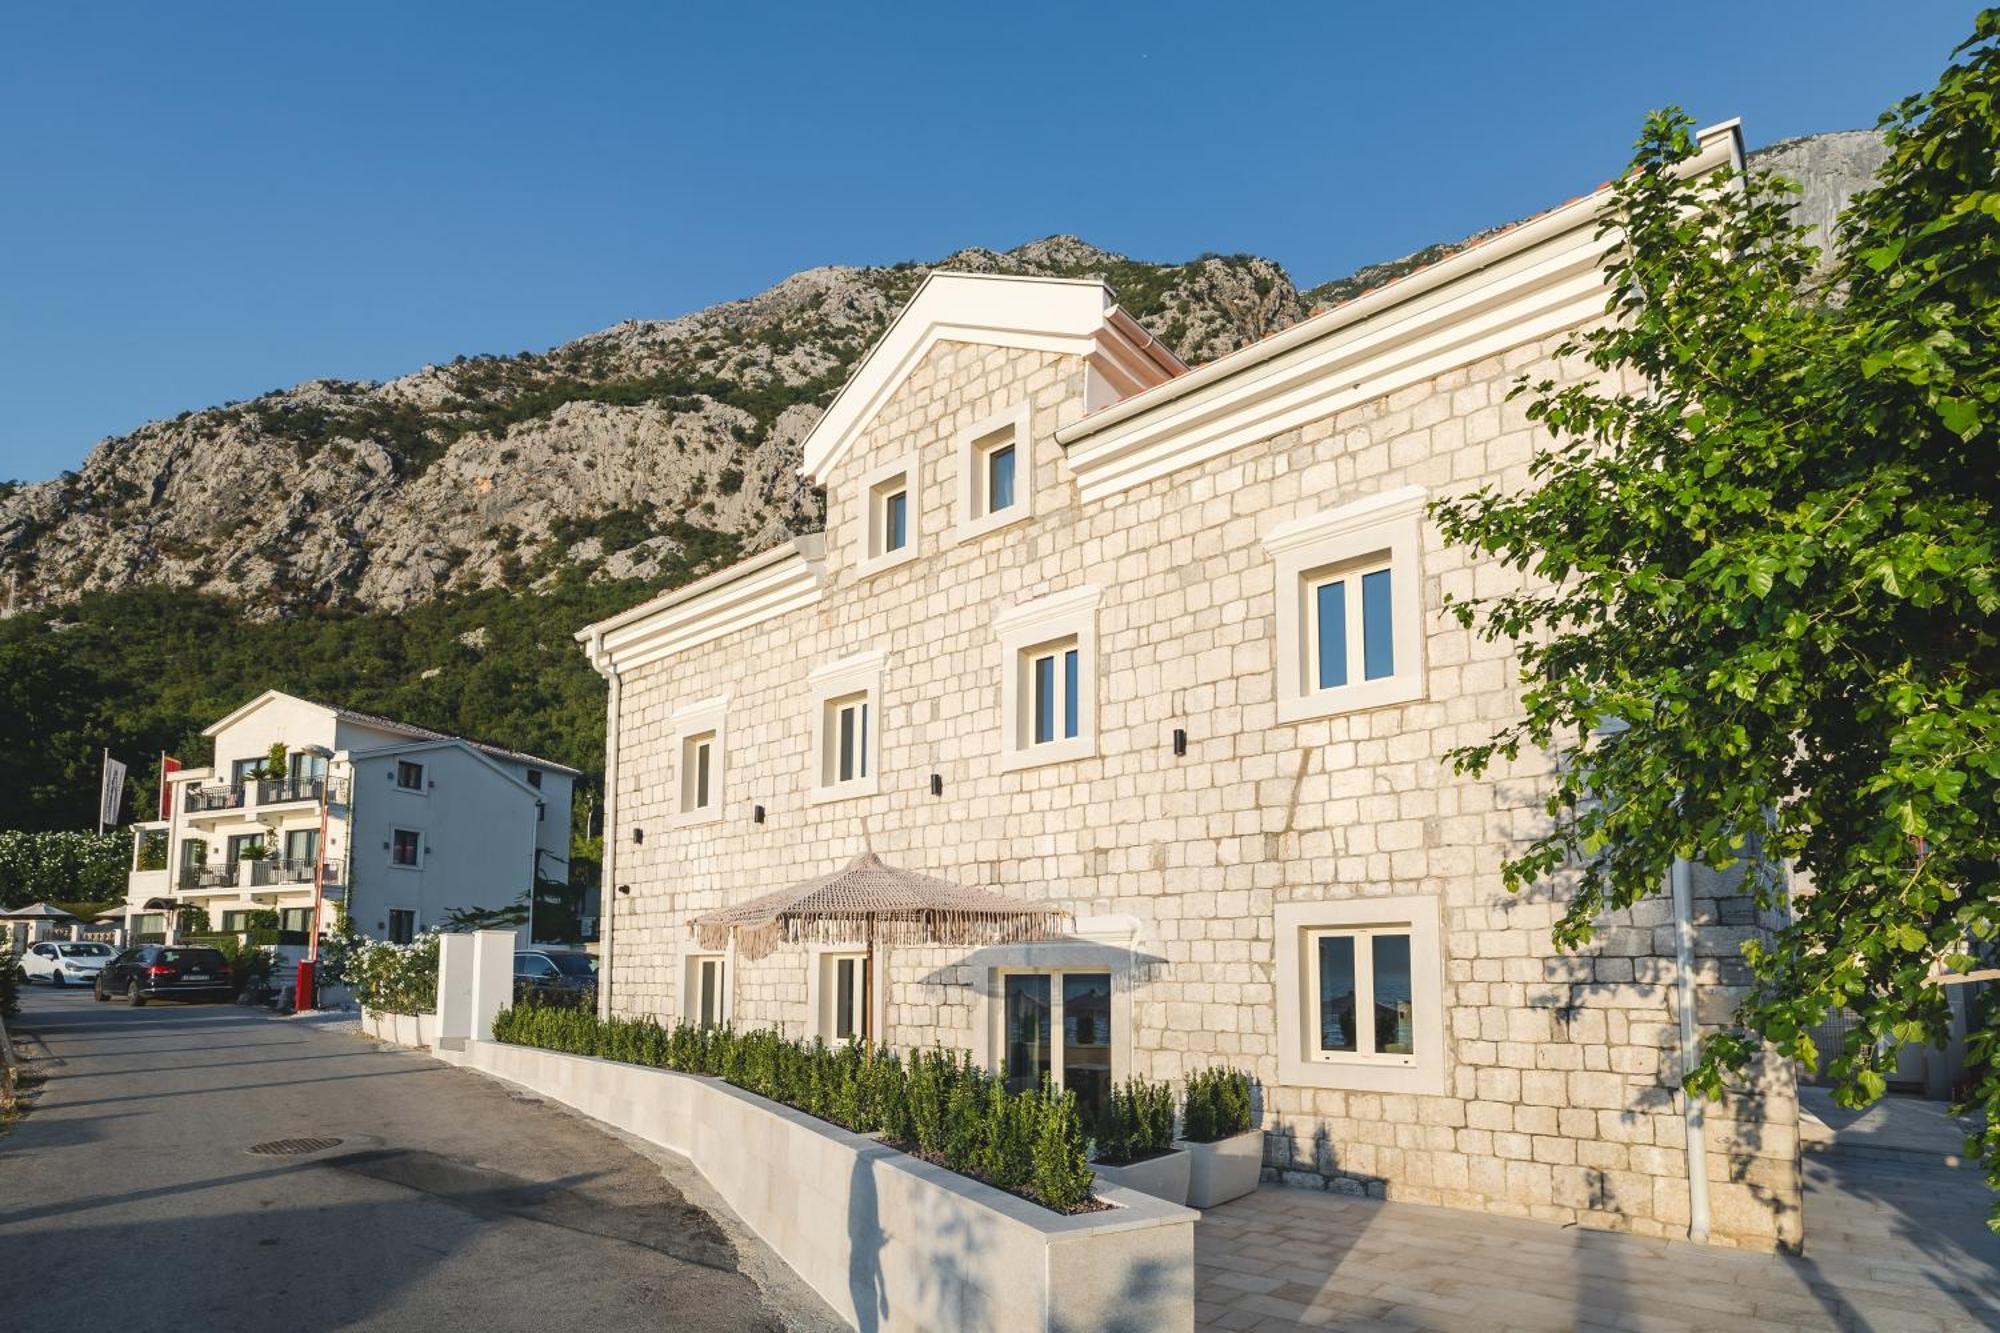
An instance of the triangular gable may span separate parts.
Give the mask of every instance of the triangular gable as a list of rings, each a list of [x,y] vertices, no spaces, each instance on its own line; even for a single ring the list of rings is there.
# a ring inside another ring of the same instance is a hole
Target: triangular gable
[[[856,369],[804,442],[801,475],[820,485],[932,346],[943,339],[1088,357],[1115,401],[1175,377],[1187,367],[1116,304],[1112,290],[1101,281],[943,272],[932,272]]]
[[[336,714],[336,710],[324,705],[292,695],[280,690],[272,689],[264,692],[204,729],[202,735],[209,737],[217,736],[224,729],[245,718],[274,700],[282,699],[319,710],[332,719]]]
[[[540,802],[543,798],[541,791],[519,777],[506,771],[493,757],[483,752],[479,746],[456,737],[430,740],[414,740],[408,744],[375,746],[348,752],[351,759],[372,758],[387,755],[399,756],[450,748],[460,749],[507,782],[532,796]]]

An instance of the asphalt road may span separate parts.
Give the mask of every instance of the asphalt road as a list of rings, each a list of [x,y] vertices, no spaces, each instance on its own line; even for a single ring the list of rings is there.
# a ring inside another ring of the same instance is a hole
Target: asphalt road
[[[25,987],[22,1023],[47,1051],[36,1065],[50,1076],[31,1114],[0,1138],[0,1328],[11,1330],[363,1329],[404,1330],[754,1330],[823,1326],[829,1315],[755,1243],[695,1205],[660,1164],[587,1120],[480,1076],[349,1034],[218,1005],[95,1003],[88,991]],[[302,1137],[341,1141],[303,1156],[255,1155],[253,1145]]]

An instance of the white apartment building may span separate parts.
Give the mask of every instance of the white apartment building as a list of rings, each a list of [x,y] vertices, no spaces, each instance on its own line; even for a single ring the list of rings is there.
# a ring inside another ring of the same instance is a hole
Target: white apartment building
[[[1560,887],[1508,894],[1500,868],[1538,829],[1554,756],[1532,755],[1480,780],[1454,773],[1447,755],[1519,716],[1518,668],[1509,644],[1485,642],[1448,613],[1444,599],[1518,587],[1515,573],[1442,539],[1426,504],[1485,484],[1522,489],[1538,433],[1514,384],[1582,373],[1554,356],[1566,333],[1605,314],[1601,190],[1207,365],[1185,368],[1094,282],[933,273],[804,441],[802,473],[827,493],[827,527],[587,628],[578,636],[609,684],[603,1003],[610,1012],[963,1050],[983,1064],[1099,1097],[1109,1081],[1231,1064],[1255,1079],[1270,1179],[1560,1222],[1763,1247],[1796,1244],[1801,1230],[1796,1091],[1775,1062],[1717,1105],[1691,1106],[1678,1090],[1689,1027],[1725,1021],[1748,978],[1738,946],[1768,925],[1732,881],[1696,867],[1684,907],[1665,895],[1610,918],[1590,948],[1565,955],[1550,942]],[[1070,910],[1069,939],[972,950],[825,941],[750,958],[702,947],[688,926],[699,915],[832,872],[865,852],[891,866]],[[1742,161],[1732,124],[1704,133],[1702,170]]]
[[[453,909],[505,908],[523,902],[537,877],[567,881],[572,790],[577,771],[547,760],[272,690],[204,729],[213,742],[214,764],[169,774],[170,817],[138,824],[126,911],[129,938],[166,937],[181,906],[202,906],[215,930],[244,930],[255,911],[274,911],[288,941],[301,943],[312,928],[316,891],[326,904],[342,904],[364,934],[401,942],[442,923]],[[274,744],[283,745],[283,768],[269,771]],[[149,848],[165,865],[146,869]]]

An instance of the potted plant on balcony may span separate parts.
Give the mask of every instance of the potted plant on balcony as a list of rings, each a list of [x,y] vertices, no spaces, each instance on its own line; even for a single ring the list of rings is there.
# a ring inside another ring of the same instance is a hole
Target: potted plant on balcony
[[[1263,1131],[1253,1125],[1250,1079],[1236,1070],[1215,1067],[1187,1075],[1182,1110],[1182,1135],[1178,1143],[1189,1163],[1189,1187],[1185,1202],[1196,1208],[1208,1208],[1255,1191],[1260,1178],[1263,1153]]]
[[[1110,1089],[1093,1128],[1093,1168],[1102,1183],[1129,1188],[1176,1204],[1186,1203],[1190,1179],[1190,1155],[1176,1149],[1174,1142],[1174,1102],[1171,1086],[1136,1077]]]

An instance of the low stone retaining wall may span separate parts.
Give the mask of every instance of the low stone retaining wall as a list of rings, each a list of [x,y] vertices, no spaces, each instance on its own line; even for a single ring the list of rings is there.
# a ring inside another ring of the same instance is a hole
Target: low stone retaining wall
[[[376,1039],[428,1050],[434,1049],[437,1044],[437,1018],[435,1014],[406,1015],[363,1009],[361,1011],[361,1026],[365,1034]]]
[[[478,1040],[440,1056],[507,1080],[689,1158],[737,1214],[844,1318],[863,1330],[1050,1330],[1131,1329],[1190,1331],[1193,1327],[1193,1211],[1118,1187],[1099,1191],[1109,1209],[1068,1217],[711,1078]]]

